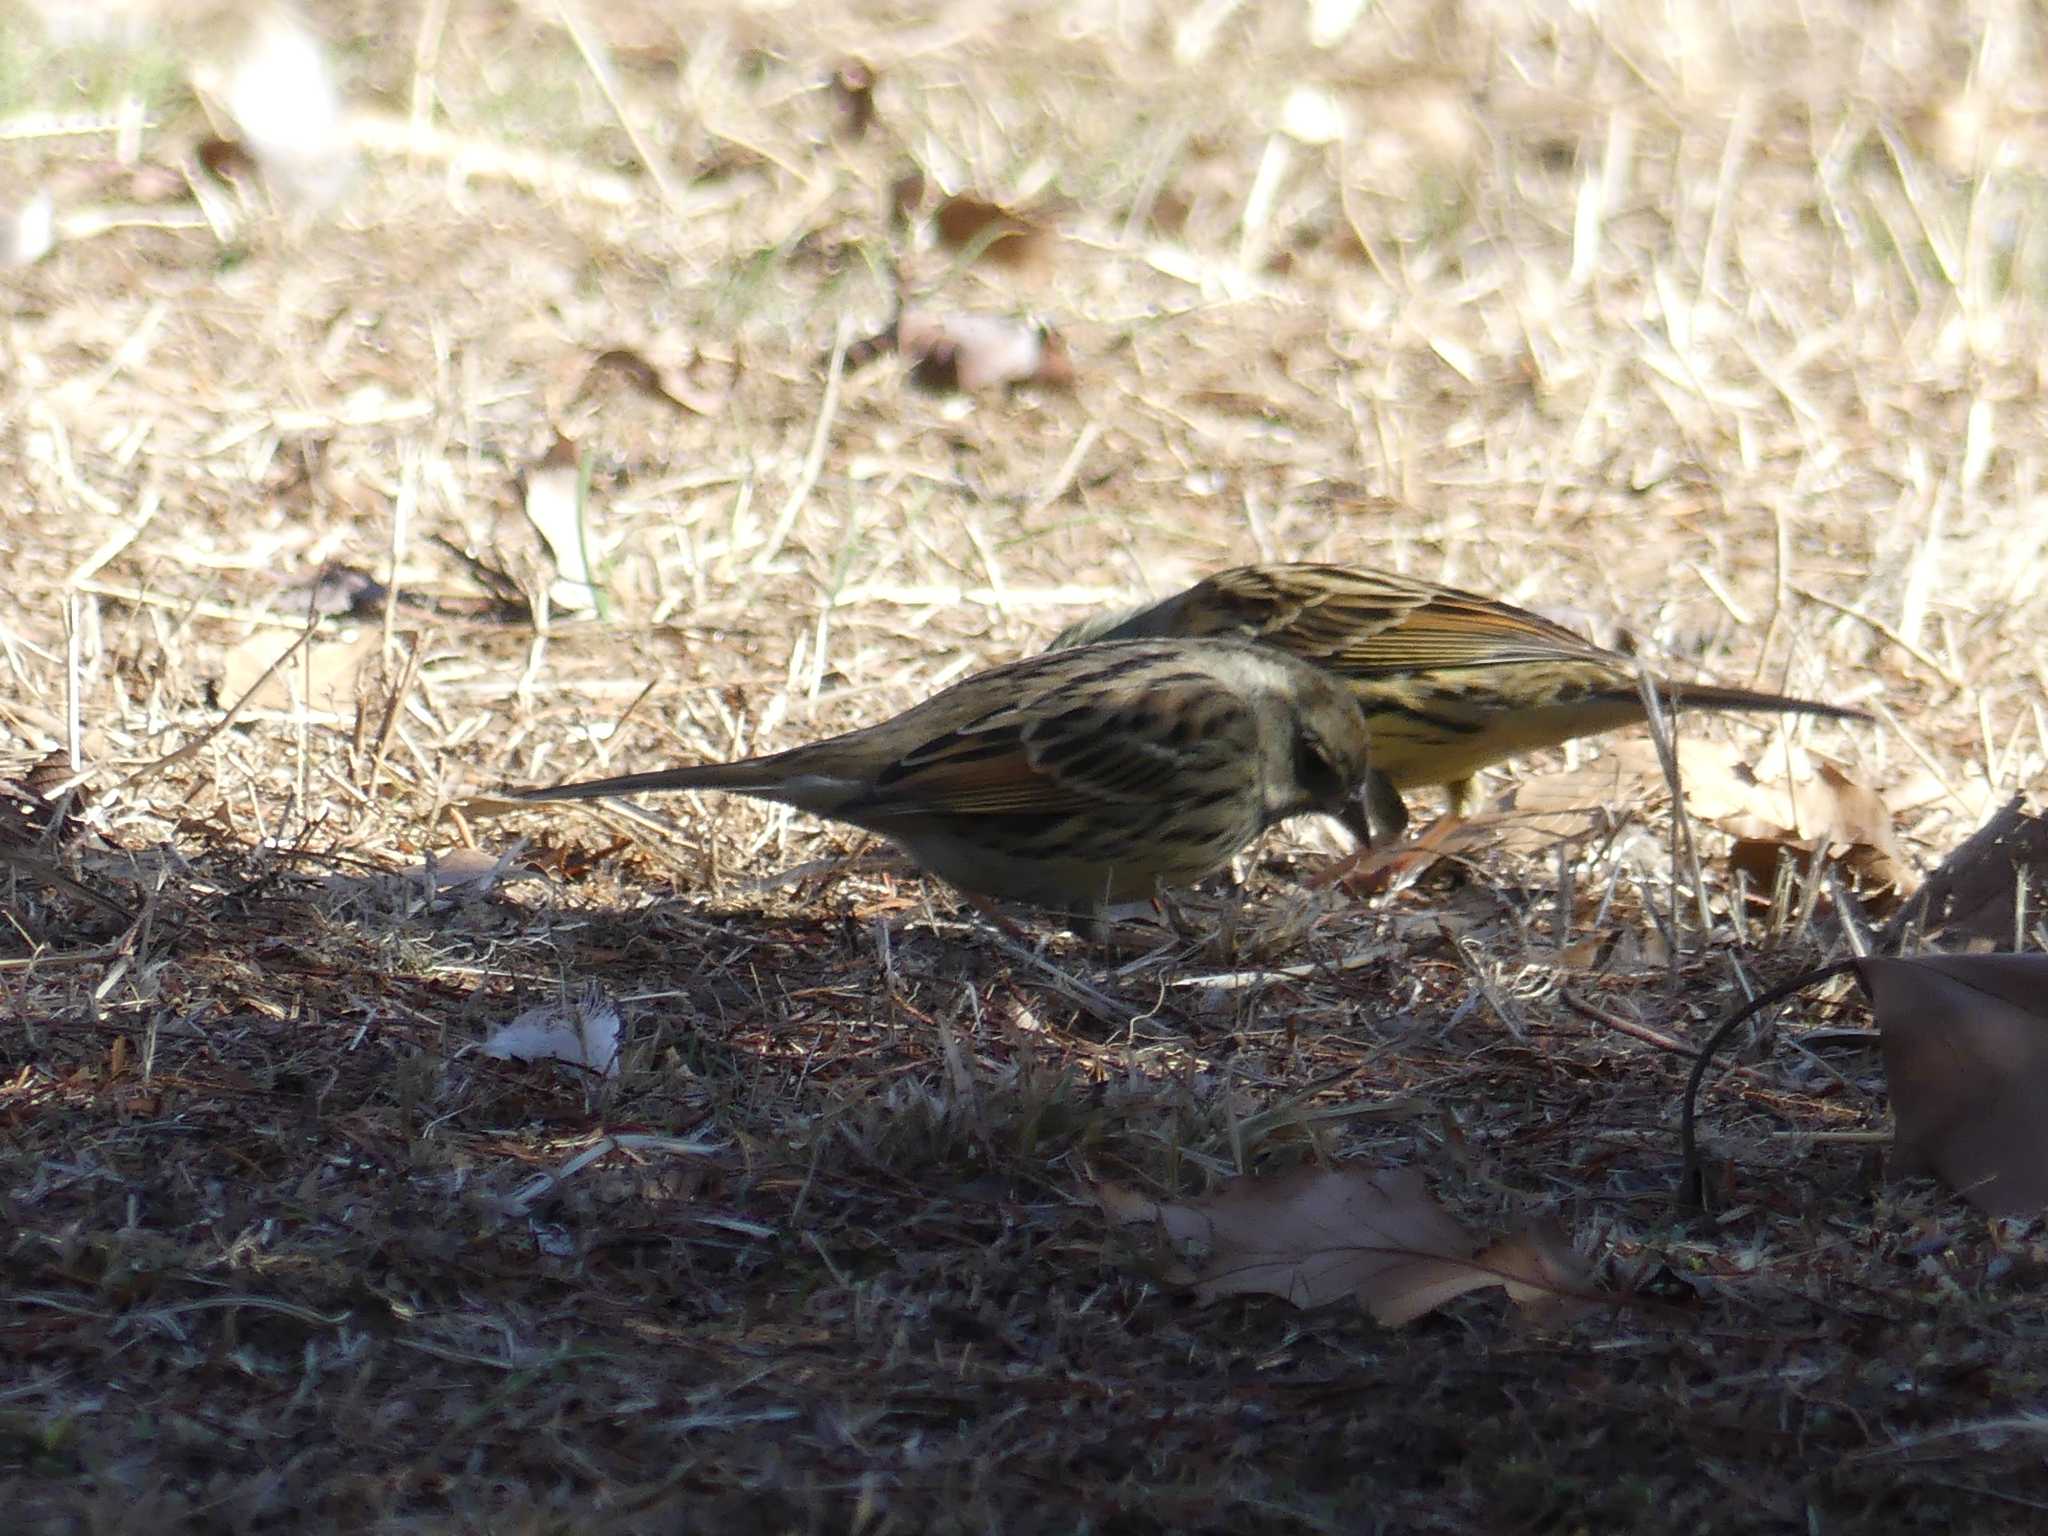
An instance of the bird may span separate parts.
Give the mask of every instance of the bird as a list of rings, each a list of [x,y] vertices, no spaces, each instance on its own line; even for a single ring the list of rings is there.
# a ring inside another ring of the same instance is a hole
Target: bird
[[[502,793],[520,801],[579,800],[649,791],[718,790],[786,804],[891,838],[923,869],[969,894],[1052,909],[1084,936],[1100,935],[1104,908],[1196,880],[1225,863],[1258,833],[1299,813],[1328,813],[1362,837],[1369,831],[1360,793],[1369,769],[1369,736],[1358,701],[1338,680],[1274,648],[1239,639],[1120,640],[1035,655],[970,676],[882,723],[773,754]]]
[[[1364,798],[1372,828],[1383,839],[1399,838],[1409,822],[1401,791],[1442,784],[1455,815],[1469,808],[1477,771],[1522,753],[1643,721],[1648,717],[1638,663],[1524,609],[1468,591],[1367,567],[1312,563],[1269,563],[1226,569],[1150,606],[1089,617],[1061,632],[1049,649],[1153,637],[1239,637],[1285,651],[1345,681],[1361,703],[1371,733],[1373,759]],[[1850,720],[1871,718],[1858,708],[1745,689],[1669,680],[1651,674],[1650,684],[1665,707],[1786,712]]]

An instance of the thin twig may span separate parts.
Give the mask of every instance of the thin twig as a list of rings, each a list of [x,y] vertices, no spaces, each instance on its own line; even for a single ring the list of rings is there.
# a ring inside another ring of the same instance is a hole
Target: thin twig
[[[1961,688],[1967,686],[1966,680],[1936,659],[1933,655],[1883,621],[1856,608],[1809,589],[1795,585],[1790,589],[1802,598],[1862,623],[1924,665],[1952,687]]]
[[[364,785],[365,792],[374,794],[383,769],[401,710],[419,674],[424,638],[416,633],[411,639],[399,680],[393,689],[384,710],[373,752],[371,767]]]
[[[1694,1049],[1671,1036],[1603,1009],[1581,998],[1568,988],[1560,990],[1559,996],[1566,1006],[1583,1017],[1660,1049],[1691,1059],[1698,1055]]]
[[[670,178],[663,158],[655,154],[643,136],[633,115],[626,109],[609,56],[601,40],[593,36],[579,7],[570,0],[556,0],[556,12],[614,117],[671,213],[682,214],[685,204]]]
[[[1072,447],[1046,488],[1026,509],[1028,514],[1035,514],[1052,505],[1073,486],[1085,457],[1102,434],[1099,422],[1092,419],[1085,424]]]
[[[755,572],[765,571],[776,557],[818,481],[837,408],[846,350],[852,334],[851,316],[842,315],[835,337],[822,401],[805,461],[764,546],[751,564]]]
[[[194,755],[231,726],[262,688],[307,645],[318,629],[318,621],[308,624],[298,638],[277,657],[233,705],[207,730],[169,754],[145,764],[112,786],[110,792],[126,791]]]

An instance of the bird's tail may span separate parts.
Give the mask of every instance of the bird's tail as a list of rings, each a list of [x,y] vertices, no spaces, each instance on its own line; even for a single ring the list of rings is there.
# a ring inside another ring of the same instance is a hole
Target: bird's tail
[[[706,790],[774,796],[782,780],[773,767],[775,756],[744,759],[733,763],[692,765],[544,787],[509,789],[499,792],[498,798],[534,802],[584,800],[651,791]]]
[[[1799,713],[1828,718],[1866,721],[1872,718],[1869,712],[1856,707],[1785,696],[1756,690],[1687,682],[1666,684],[1660,691],[1666,703],[1688,708],[1725,710]]]

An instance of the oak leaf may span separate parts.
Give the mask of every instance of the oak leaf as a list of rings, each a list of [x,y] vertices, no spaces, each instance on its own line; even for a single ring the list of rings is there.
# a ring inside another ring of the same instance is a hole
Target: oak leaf
[[[1969,956],[1866,957],[1856,967],[1873,1000],[1895,1122],[1896,1169],[1901,1172],[1931,1171],[1989,1215],[2035,1213],[2048,1203],[2048,1002],[2048,955],[2007,953]]]
[[[1280,1175],[1239,1178],[1199,1201],[1160,1202],[1114,1183],[1095,1186],[1095,1197],[1113,1221],[1155,1226],[1179,1262],[1168,1278],[1193,1285],[1201,1301],[1242,1293],[1275,1294],[1306,1310],[1350,1298],[1386,1326],[1402,1326],[1468,1291],[1501,1284],[1522,1305],[1574,1295],[1584,1283],[1583,1268],[1559,1231],[1533,1228],[1479,1253],[1479,1245],[1430,1195],[1418,1170],[1376,1168],[1357,1163],[1333,1168],[1302,1167]]]

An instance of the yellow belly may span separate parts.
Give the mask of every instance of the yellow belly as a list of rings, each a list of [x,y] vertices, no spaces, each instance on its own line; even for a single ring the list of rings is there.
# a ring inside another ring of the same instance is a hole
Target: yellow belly
[[[1638,701],[1582,700],[1570,703],[1499,709],[1439,706],[1425,714],[1411,710],[1368,710],[1373,764],[1397,790],[1452,783],[1520,754],[1643,720],[1644,712]]]

